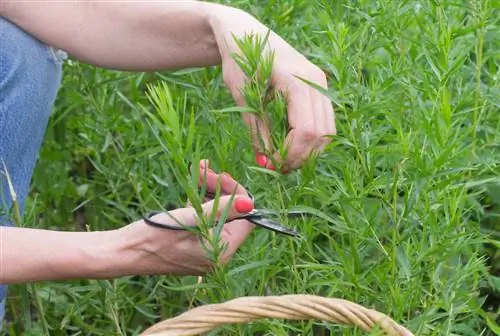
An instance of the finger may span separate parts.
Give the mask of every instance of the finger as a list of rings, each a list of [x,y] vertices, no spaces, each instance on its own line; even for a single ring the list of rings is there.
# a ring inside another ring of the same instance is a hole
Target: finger
[[[225,221],[231,221],[245,214],[247,214],[253,210],[254,206],[252,199],[246,195],[227,195],[219,198],[218,202],[215,200],[203,204],[203,212],[206,216],[210,216],[216,220],[220,220],[224,214]],[[215,206],[217,202],[217,208]]]
[[[205,175],[209,173],[209,172],[214,173],[209,167],[209,160],[207,159],[203,159],[199,161],[199,181],[205,180],[204,179]],[[187,208],[188,207],[192,207],[192,205],[189,199],[188,199],[186,203]],[[192,175],[194,167],[191,165],[190,164],[189,170]],[[211,200],[205,197],[203,202],[206,202]]]
[[[202,213],[203,217],[217,221],[221,219],[224,214],[225,221],[230,221],[240,216],[249,212],[253,209],[253,202],[249,197],[241,195],[236,196],[229,195],[220,197],[217,203],[217,207],[215,207],[216,203],[216,200],[212,200],[203,204],[202,205]],[[151,219],[160,223],[164,223],[177,226],[196,226],[201,222],[197,212],[194,208],[188,208],[186,207],[155,215]]]
[[[223,173],[221,174],[215,176],[217,177],[210,176],[207,182],[206,187],[206,192],[215,195],[219,187],[221,196],[228,195],[248,195],[248,194],[245,188],[231,177],[228,173]],[[205,198],[204,202],[207,202],[213,199],[213,195]]]
[[[209,173],[216,173],[212,171],[209,166],[209,160],[205,159],[199,161],[199,179],[201,182],[203,178],[204,180],[205,175]],[[195,168],[191,165],[189,168],[191,174],[193,174],[193,169]]]
[[[249,130],[252,142],[252,146],[255,153],[256,162],[261,166],[265,166],[267,162],[264,154],[272,152],[272,143],[268,126],[266,121],[259,118],[251,113],[242,113],[243,120]],[[248,82],[249,79],[245,76],[243,72],[239,70],[235,71],[231,71],[231,69],[237,69],[238,67],[234,60],[230,59],[229,62],[233,63],[234,67],[228,66],[224,67],[223,74],[224,82],[228,84],[234,82],[238,82],[243,83]],[[239,86],[227,85],[237,105],[242,107],[246,105],[245,100],[242,94],[241,90],[244,86],[244,84]]]
[[[318,103],[318,108],[320,112],[321,110],[322,122],[319,124],[322,125],[317,135],[317,143],[314,147],[314,155],[318,156],[324,151],[326,147],[332,140],[332,136],[336,134],[335,123],[335,117],[332,102],[322,93],[313,88],[314,98]]]
[[[221,262],[223,263],[227,262],[240,246],[252,232],[256,225],[247,220],[241,219],[243,220],[226,221],[229,223],[225,223],[221,235],[221,243],[225,245],[225,249],[221,256]],[[243,198],[242,203],[235,202],[235,209],[237,213],[247,213],[253,209],[253,202],[248,198]],[[212,229],[210,233],[212,235]],[[239,199],[241,202],[242,198]]]
[[[208,160],[200,161],[199,168],[198,181],[198,185],[200,188],[204,187],[207,192],[213,193],[217,190],[218,178],[218,174],[213,171],[213,170],[209,168],[209,164]],[[212,199],[209,197],[204,197],[204,203],[209,201]]]
[[[253,204],[251,198],[244,196],[225,196],[220,198],[216,208],[215,200],[203,204],[202,208],[203,212],[203,216],[220,220],[225,214],[225,221],[231,223],[225,223],[220,237],[222,245],[225,245],[225,249],[221,256],[221,262],[225,264],[238,248],[249,235],[256,226],[249,221],[242,219],[232,221],[236,218],[249,212],[253,209]],[[158,222],[172,225],[189,226],[195,226],[200,222],[197,212],[192,208],[183,208],[156,215],[152,219]],[[209,235],[213,235],[213,229],[209,229]],[[205,245],[208,243],[206,239],[202,239]]]
[[[330,101],[323,93],[307,84],[300,81],[291,81],[287,85],[288,118],[291,129],[285,140],[286,153],[287,157],[281,158],[278,152],[273,155],[274,159],[282,164],[282,172],[287,172],[293,169],[297,169],[313,156],[317,156],[321,153],[331,140],[331,135],[335,134],[333,107]],[[326,82],[318,79],[317,84],[326,87]]]
[[[209,166],[209,161],[206,159],[202,160],[200,160],[198,166],[199,171],[198,172],[199,181],[202,181],[205,177],[206,174],[211,173],[216,173],[212,171]],[[190,164],[189,169],[191,176],[194,172],[195,167],[192,165],[191,166]]]
[[[233,177],[226,173],[223,173],[218,176],[220,176],[220,180],[222,191],[225,195],[235,194],[236,195],[248,195],[248,193],[244,187],[236,181]]]
[[[260,118],[253,114],[249,113],[243,113],[243,119],[249,130],[252,142],[252,146],[255,154],[256,163],[261,167],[265,167],[268,165],[269,161],[266,156],[266,153],[271,153],[273,150],[270,132],[269,130],[268,121]]]
[[[221,256],[222,262],[225,263],[236,251],[248,237],[256,227],[255,225],[247,220],[235,220],[225,224],[221,236],[221,242],[227,246],[224,252]]]
[[[295,80],[288,82],[286,89],[280,88],[286,98],[288,107],[288,122],[291,130],[286,137],[283,145],[285,148],[285,155],[283,158],[277,150],[273,155],[273,159],[281,166],[281,171],[285,173],[300,166],[304,158],[308,157],[314,148],[316,129],[321,126],[322,119],[318,119],[318,102],[313,99],[312,92],[302,83]]]
[[[337,132],[336,127],[335,110],[334,112],[333,104],[328,97],[324,97],[327,120],[326,124],[328,125],[327,133],[329,137],[336,135]]]
[[[202,161],[201,159],[199,163],[200,167],[200,168],[204,169],[208,169],[210,164],[210,161],[207,159],[203,159]]]
[[[286,151],[286,159],[282,159],[279,153],[275,153],[273,158],[277,161],[281,161],[281,169],[280,169],[282,173],[287,173],[302,166],[306,160],[310,158],[314,151],[314,147],[316,142],[315,138],[304,132],[296,129],[292,129],[287,136],[285,140]]]
[[[204,186],[207,192],[212,193],[216,193],[219,187],[221,190],[221,195],[229,195],[233,194],[240,195],[248,195],[246,189],[227,173],[218,174],[209,168],[209,160],[201,160],[199,166],[200,171],[199,174],[199,185],[200,187]],[[209,197],[205,197],[203,202],[208,202],[213,199]],[[188,200],[187,207],[192,206]]]
[[[236,180],[226,173],[218,174],[209,169],[204,174],[200,173],[200,177],[199,186],[205,186],[207,191],[211,193],[215,193],[220,185],[222,195],[228,195],[235,194],[246,195],[247,193],[244,187],[237,182]]]
[[[321,100],[323,108],[325,121],[324,122],[325,128],[324,135],[331,140],[331,137],[335,135],[336,133],[335,118],[335,114],[333,106],[333,102],[323,93],[313,88],[312,89],[317,97],[318,101]],[[327,84],[325,81],[325,89],[327,89]]]

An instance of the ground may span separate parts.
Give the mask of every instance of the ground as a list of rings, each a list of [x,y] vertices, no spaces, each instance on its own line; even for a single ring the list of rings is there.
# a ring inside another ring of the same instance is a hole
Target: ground
[[[108,281],[73,281],[12,287],[9,305],[10,335],[134,335],[159,320],[178,315],[192,305],[216,303],[238,297],[305,293],[346,299],[385,313],[418,335],[494,335],[499,333],[500,259],[500,91],[500,39],[500,11],[495,1],[253,1],[243,0],[230,3],[253,13],[327,73],[330,87],[328,95],[334,104],[338,134],[323,155],[314,163],[291,175],[277,176],[257,169],[239,112],[220,112],[234,105],[219,68],[135,74],[96,69],[72,60],[65,65],[64,79],[38,161],[25,218],[31,227],[68,230],[99,230],[119,227],[136,219],[153,206],[181,206],[186,198],[166,163],[180,153],[188,163],[199,156],[210,159],[215,170],[227,171],[255,194],[259,207],[280,208],[309,206],[327,217],[289,222],[306,237],[299,241],[258,228],[227,267],[203,278],[199,285],[197,277],[129,277]],[[207,145],[199,147],[199,154],[190,148],[165,150],[156,134],[165,127],[147,116],[140,105],[154,113],[155,109],[146,96],[148,84],[158,87],[163,80],[174,96],[174,105],[184,127],[193,115],[195,129],[182,128]],[[287,335],[366,334],[355,328],[316,321],[264,320],[250,324],[232,325],[220,330],[220,335]]]

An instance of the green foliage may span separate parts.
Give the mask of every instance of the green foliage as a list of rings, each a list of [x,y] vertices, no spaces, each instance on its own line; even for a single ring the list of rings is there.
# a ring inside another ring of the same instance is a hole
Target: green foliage
[[[343,298],[384,312],[418,335],[494,335],[498,333],[500,286],[500,83],[500,39],[500,10],[495,1],[284,1],[250,2],[245,0],[227,3],[252,12],[327,73],[330,87],[327,93],[335,107],[338,134],[325,153],[302,169],[285,177],[256,167],[248,133],[239,112],[249,112],[273,119],[275,146],[280,146],[286,129],[284,100],[268,99],[268,77],[273,59],[259,56],[263,41],[246,37],[241,43],[246,53],[237,60],[252,79],[244,90],[248,108],[235,108],[218,67],[156,73],[123,73],[92,68],[75,62],[66,64],[64,82],[47,132],[33,181],[31,195],[24,218],[26,226],[64,230],[102,230],[120,227],[142,216],[147,210],[185,206],[187,199],[199,209],[201,195],[196,188],[198,177],[189,175],[190,164],[195,172],[199,159],[208,158],[214,170],[228,172],[255,195],[258,207],[277,209],[305,208],[322,216],[282,223],[293,226],[307,239],[295,240],[257,228],[229,264],[198,281],[198,277],[125,277],[111,281],[74,281],[10,287],[9,312],[9,335],[135,335],[160,319],[175,316],[193,306],[225,301],[236,297],[304,293]],[[359,330],[318,321],[265,320],[220,328],[218,335],[288,334],[317,335],[367,335]],[[215,261],[220,250],[215,240],[210,250]],[[213,221],[200,224],[202,231]]]
[[[248,79],[241,91],[245,105],[240,111],[254,114],[258,118],[264,121],[268,125],[271,137],[271,149],[266,148],[262,134],[257,133],[261,152],[271,159],[273,164],[279,172],[280,165],[272,158],[276,149],[283,160],[287,159],[287,149],[285,145],[285,139],[288,129],[286,102],[282,92],[276,90],[273,86],[273,69],[275,65],[275,55],[274,50],[269,50],[268,45],[268,41],[270,30],[263,39],[260,35],[248,34],[239,39],[235,38],[236,44],[241,53],[232,55],[239,67]],[[256,124],[254,130],[259,131]]]

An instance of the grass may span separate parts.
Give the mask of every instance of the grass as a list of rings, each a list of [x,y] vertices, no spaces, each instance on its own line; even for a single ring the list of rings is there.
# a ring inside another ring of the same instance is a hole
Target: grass
[[[197,282],[197,277],[127,277],[109,281],[74,281],[10,287],[9,311],[11,335],[76,335],[134,335],[159,320],[177,315],[191,306],[222,302],[236,297],[303,293],[342,298],[382,311],[418,335],[498,335],[500,291],[500,53],[500,9],[496,1],[283,1],[253,2],[232,0],[232,5],[249,10],[329,74],[329,96],[335,106],[338,134],[326,152],[314,163],[286,177],[264,172],[256,167],[245,128],[238,113],[220,112],[235,105],[222,81],[221,68],[131,74],[97,69],[72,61],[66,65],[64,79],[37,166],[25,218],[25,226],[62,230],[102,230],[123,226],[157,205],[181,207],[188,196],[173,172],[199,157],[209,158],[215,170],[228,172],[255,193],[259,207],[282,208],[305,205],[323,213],[329,219],[308,219],[292,223],[307,239],[297,241],[257,229],[227,266]],[[227,326],[219,330],[221,335],[366,334],[357,329],[314,321],[263,320],[251,324]],[[180,139],[194,134],[193,145],[177,150],[161,141],[166,126],[143,111],[158,115],[161,111],[147,98],[148,87],[160,89],[167,84],[178,118]]]

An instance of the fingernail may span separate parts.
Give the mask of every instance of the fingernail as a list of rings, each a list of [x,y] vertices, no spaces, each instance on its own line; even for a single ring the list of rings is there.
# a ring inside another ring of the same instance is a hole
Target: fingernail
[[[246,213],[250,212],[253,208],[253,203],[251,200],[247,199],[237,199],[235,202],[235,208],[238,213]]]
[[[259,166],[264,167],[266,166],[268,160],[266,156],[260,153],[259,153],[257,154],[256,155],[256,161]]]

